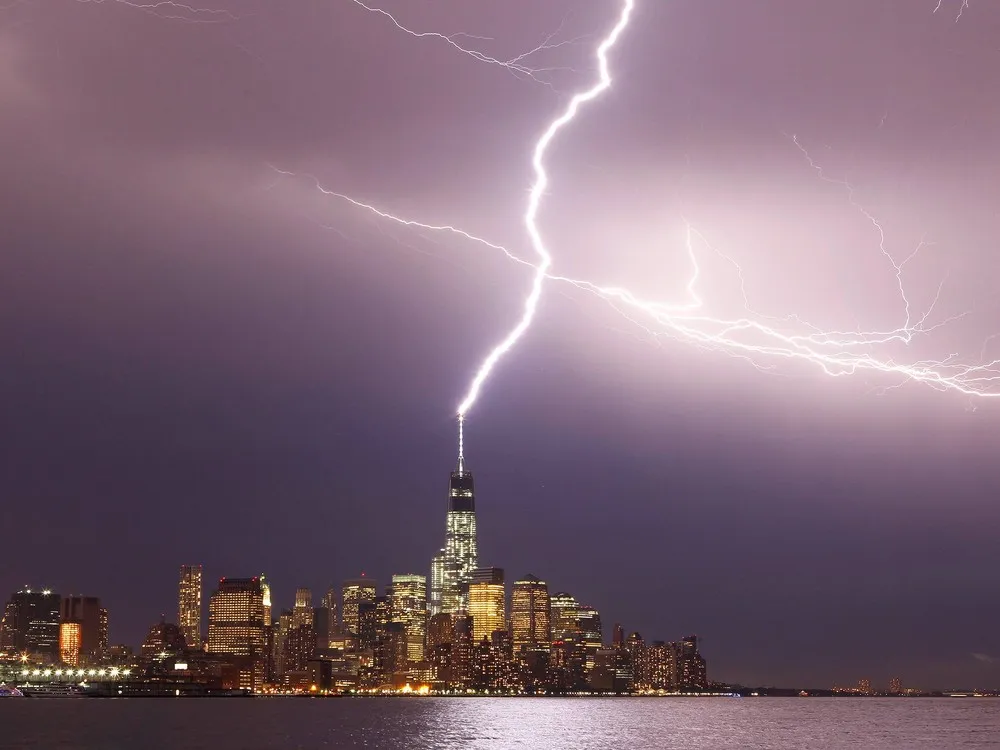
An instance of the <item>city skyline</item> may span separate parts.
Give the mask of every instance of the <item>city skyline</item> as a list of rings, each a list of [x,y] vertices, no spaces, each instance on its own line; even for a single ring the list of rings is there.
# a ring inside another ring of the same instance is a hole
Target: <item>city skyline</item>
[[[239,21],[203,25],[174,22],[120,3],[18,3],[0,12],[0,153],[8,175],[0,202],[5,270],[0,285],[0,343],[9,360],[0,389],[0,526],[8,530],[0,594],[30,584],[100,598],[114,640],[139,641],[161,614],[173,621],[179,564],[201,563],[209,578],[266,574],[277,612],[293,604],[294,588],[310,587],[314,604],[349,577],[418,573],[435,589],[430,560],[448,539],[442,496],[455,456],[454,410],[481,360],[517,320],[532,272],[482,244],[393,224],[315,189],[315,183],[413,218],[455,225],[529,257],[522,219],[533,178],[530,149],[567,99],[594,82],[593,48],[621,5],[603,0],[393,3],[408,27],[472,34],[506,60],[560,29],[562,45],[538,56],[551,71],[553,89],[459,53],[439,39],[414,38],[354,3],[241,0]],[[475,476],[476,562],[504,569],[508,586],[528,573],[645,636],[700,634],[719,676],[745,682],[855,684],[861,675],[901,675],[907,684],[962,685],[1000,683],[999,587],[1000,468],[995,460],[997,401],[973,401],[869,373],[836,378],[790,362],[769,370],[639,329],[586,292],[552,282],[532,326],[487,382],[465,424],[467,467]],[[891,329],[904,313],[896,282],[903,280],[914,319],[940,326],[891,353],[904,362],[954,351],[991,360],[997,350],[997,153],[989,148],[1000,122],[988,96],[998,60],[992,7],[956,16],[908,0],[764,1],[752,4],[644,1],[613,56],[614,86],[557,140],[546,158],[551,184],[538,218],[560,274],[623,286],[651,299],[687,300],[693,235],[705,308],[738,318],[750,307],[778,321],[793,313],[825,330]],[[880,249],[899,262],[920,248],[897,274]]]
[[[431,560],[431,574],[395,573],[380,591],[379,580],[365,575],[343,581],[329,586],[315,607],[311,587],[294,587],[290,607],[274,606],[270,581],[263,575],[244,578],[223,576],[211,592],[205,592],[201,564],[181,564],[176,590],[177,624],[162,617],[148,629],[139,649],[135,643],[110,644],[108,633],[108,611],[97,597],[26,588],[12,594],[0,619],[0,649],[11,655],[30,654],[29,669],[41,657],[54,666],[91,667],[118,662],[119,668],[134,664],[132,653],[139,655],[140,672],[169,654],[166,669],[176,660],[186,661],[203,652],[210,658],[252,659],[230,685],[257,692],[268,686],[300,690],[320,678],[312,666],[329,648],[335,655],[368,651],[377,667],[386,631],[398,654],[390,657],[416,670],[404,681],[450,685],[454,667],[442,667],[435,646],[467,630],[468,647],[491,643],[494,650],[505,642],[528,675],[545,664],[545,690],[564,689],[586,675],[588,689],[615,691],[665,686],[684,691],[696,686],[739,684],[767,686],[766,681],[708,680],[695,634],[673,642],[649,639],[617,622],[603,621],[599,612],[567,592],[550,590],[547,583],[530,572],[508,582],[503,568],[476,567],[461,594],[444,597],[461,603],[457,610],[432,612],[434,597],[428,585],[441,556]],[[474,492],[470,473],[462,467],[449,475],[446,512],[448,536],[472,529],[472,539],[453,544],[452,549],[476,550]],[[893,672],[882,681],[861,676],[854,685],[821,687],[836,694],[901,695],[936,689],[944,686],[913,688]],[[506,666],[483,653],[484,666],[503,687]],[[558,671],[574,669],[581,675],[563,684]],[[286,675],[309,674],[305,683],[288,683]],[[473,516],[455,523],[454,512]],[[370,688],[377,684],[360,680],[354,686]],[[441,631],[438,619],[448,619],[446,631]]]

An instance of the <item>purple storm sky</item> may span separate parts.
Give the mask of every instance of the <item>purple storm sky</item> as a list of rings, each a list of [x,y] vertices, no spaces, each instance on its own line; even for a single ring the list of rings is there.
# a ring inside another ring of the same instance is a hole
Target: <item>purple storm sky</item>
[[[534,47],[552,30],[575,42],[537,58],[551,72],[551,88],[464,56],[438,39],[410,37],[348,0],[213,0],[238,18],[212,24],[183,23],[113,1],[27,0],[0,11],[0,347],[0,527],[6,532],[0,596],[25,584],[102,596],[111,611],[112,641],[138,642],[162,611],[174,618],[177,565],[202,561],[207,579],[267,573],[281,607],[302,584],[319,592],[363,571],[385,583],[392,572],[424,572],[443,538],[446,478],[456,459],[454,410],[481,359],[518,319],[531,271],[480,245],[388,224],[316,190],[307,173],[327,187],[414,219],[455,225],[530,256],[523,225],[532,143],[573,92],[593,83],[593,48],[619,12],[615,0],[382,0],[410,28],[492,37],[462,42],[504,58]],[[999,685],[1000,475],[996,459],[1000,404],[869,374],[830,379],[812,364],[738,359],[667,338],[655,341],[597,298],[550,282],[531,330],[489,379],[468,420],[466,458],[477,479],[481,561],[568,591],[649,640],[701,634],[712,678],[761,683],[826,685],[900,676],[906,685]],[[690,268],[684,246],[685,219],[742,268],[748,301],[767,316],[799,315],[828,329],[896,328],[903,313],[894,272],[879,251],[879,237],[839,184],[822,181],[790,138],[794,134],[831,178],[850,180],[858,203],[878,217],[895,258],[927,242],[905,269],[906,292],[919,316],[940,292],[932,322],[967,313],[911,344],[881,351],[905,361],[1000,356],[998,233],[1000,8],[935,0],[638,0],[634,21],[611,55],[614,86],[561,134],[548,159],[551,182],[540,219],[558,273],[628,287],[649,298],[683,301]],[[699,289],[712,310],[738,317],[744,301],[731,265],[707,252]]]

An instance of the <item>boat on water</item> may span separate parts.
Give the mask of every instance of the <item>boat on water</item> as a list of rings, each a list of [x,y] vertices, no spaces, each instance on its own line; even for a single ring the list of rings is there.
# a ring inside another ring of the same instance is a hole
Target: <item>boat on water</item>
[[[75,698],[85,696],[83,688],[77,685],[65,683],[40,683],[36,684],[26,683],[15,688],[25,697],[36,698]]]
[[[0,698],[9,697],[24,697],[24,695],[17,687],[10,687],[3,683],[0,683]]]

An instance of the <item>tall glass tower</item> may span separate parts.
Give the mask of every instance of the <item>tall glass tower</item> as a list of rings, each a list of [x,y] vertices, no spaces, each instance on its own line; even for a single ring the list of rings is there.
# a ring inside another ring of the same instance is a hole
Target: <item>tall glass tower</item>
[[[431,566],[431,590],[429,600],[430,615],[442,613],[453,614],[468,609],[468,587],[478,562],[474,486],[473,475],[460,463],[459,468],[450,475],[445,547],[433,558]]]
[[[182,565],[180,569],[179,584],[178,613],[178,623],[184,635],[187,646],[192,649],[199,649],[202,644],[202,634],[201,630],[202,616],[202,565]]]

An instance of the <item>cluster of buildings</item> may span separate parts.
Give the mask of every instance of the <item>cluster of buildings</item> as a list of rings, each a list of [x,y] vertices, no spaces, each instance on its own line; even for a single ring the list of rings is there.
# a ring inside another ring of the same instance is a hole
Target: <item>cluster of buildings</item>
[[[474,478],[461,462],[450,478],[445,544],[430,562],[430,576],[415,573],[395,574],[384,590],[367,577],[348,580],[315,600],[310,589],[297,589],[292,608],[274,611],[269,581],[265,577],[221,578],[208,599],[207,628],[203,628],[203,573],[200,564],[180,568],[177,623],[162,621],[152,626],[137,655],[112,654],[130,660],[144,680],[165,683],[194,683],[259,692],[428,691],[452,693],[691,692],[708,689],[706,669],[694,635],[675,642],[646,641],[637,633],[628,634],[616,623],[607,643],[599,612],[565,592],[551,592],[546,582],[531,574],[509,581],[503,569],[478,565]],[[25,591],[14,594],[0,624],[0,651],[69,666],[100,663],[111,655],[107,642],[107,613],[96,599]]]
[[[59,664],[72,667],[98,665],[129,655],[108,646],[108,612],[97,597],[75,595],[63,596],[49,590],[34,590],[26,588],[11,595],[0,617],[0,655],[10,656],[18,661],[48,664]]]

